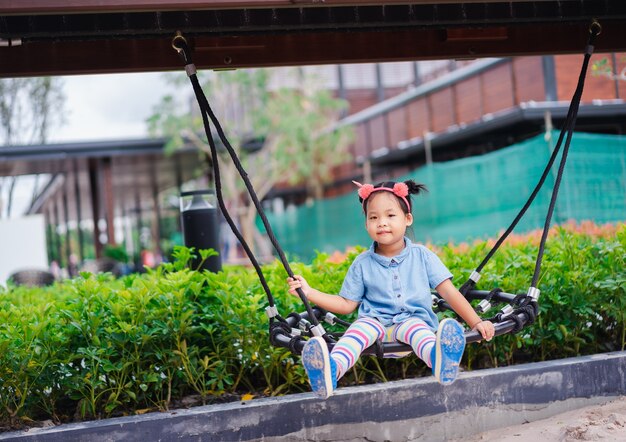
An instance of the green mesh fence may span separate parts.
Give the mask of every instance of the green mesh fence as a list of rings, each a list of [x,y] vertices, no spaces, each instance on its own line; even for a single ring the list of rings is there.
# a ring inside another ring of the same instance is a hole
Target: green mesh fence
[[[528,198],[548,161],[558,136],[555,131],[550,142],[542,135],[512,146],[485,155],[429,165],[393,179],[398,180],[412,179],[427,185],[429,192],[421,196],[413,196],[414,236],[417,241],[438,243],[496,236],[509,225]],[[626,137],[580,133],[576,133],[573,138],[552,223],[589,220],[599,223],[626,221]],[[316,251],[330,252],[357,245],[369,246],[370,240],[364,228],[364,218],[355,192],[336,198],[317,201],[311,205],[288,209],[282,214],[267,214],[272,226],[282,246],[291,257],[306,260],[312,257]],[[520,233],[542,227],[545,217],[558,166],[559,156],[543,188],[515,230]]]

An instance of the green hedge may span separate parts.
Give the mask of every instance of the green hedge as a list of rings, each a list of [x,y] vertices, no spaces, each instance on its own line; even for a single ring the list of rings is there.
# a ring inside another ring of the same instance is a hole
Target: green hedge
[[[285,349],[269,346],[265,309],[267,302],[253,269],[232,266],[217,274],[195,272],[185,268],[192,252],[183,248],[176,250],[176,261],[144,274],[115,279],[109,275],[85,275],[44,288],[12,287],[0,290],[0,427],[11,428],[33,419],[52,419],[57,422],[122,415],[181,406],[183,398],[193,396],[203,403],[240,398],[242,394],[276,395],[308,391],[305,374],[297,359]],[[471,344],[466,351],[464,367],[474,369],[624,349],[626,328],[626,278],[625,265],[626,227],[622,225],[612,237],[598,238],[561,229],[548,241],[540,284],[540,315],[536,323],[518,334],[502,336],[489,343]],[[490,289],[497,285],[510,292],[525,292],[531,279],[537,247],[529,242],[504,246],[485,269],[479,288]],[[402,359],[381,361],[367,356],[340,382],[344,385],[426,375],[428,371],[422,362],[411,356]],[[354,253],[341,263],[333,263],[322,253],[309,265],[294,263],[294,271],[304,275],[312,285],[329,292],[337,292]],[[488,251],[486,242],[469,247],[446,246],[437,250],[456,277],[454,282],[459,286]],[[286,293],[285,272],[277,262],[263,268],[282,314],[303,310],[298,299]]]

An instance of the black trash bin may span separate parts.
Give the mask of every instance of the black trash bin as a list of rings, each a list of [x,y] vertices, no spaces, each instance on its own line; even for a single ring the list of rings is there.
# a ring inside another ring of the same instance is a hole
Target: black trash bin
[[[180,201],[181,207],[181,215],[183,235],[185,246],[194,248],[198,257],[192,264],[194,269],[198,268],[201,261],[198,250],[211,248],[218,252],[220,251],[219,234],[219,222],[218,211],[215,198],[215,192],[211,190],[200,190],[181,193]],[[222,266],[220,256],[212,256],[205,261],[199,269],[205,269],[214,272],[220,271]]]

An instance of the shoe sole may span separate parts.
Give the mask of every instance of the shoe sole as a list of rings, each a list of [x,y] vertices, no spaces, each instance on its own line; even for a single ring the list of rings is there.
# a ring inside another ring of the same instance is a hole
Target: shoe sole
[[[315,394],[322,398],[327,398],[333,393],[332,384],[332,379],[330,362],[330,358],[326,342],[321,337],[317,336],[310,339],[304,347],[302,353],[302,359],[304,367],[306,371],[312,388]]]
[[[436,353],[435,376],[440,383],[444,385],[448,385],[454,382],[458,376],[459,364],[462,358],[465,346],[465,335],[462,326],[454,319],[447,318],[441,321],[437,335],[436,342]]]

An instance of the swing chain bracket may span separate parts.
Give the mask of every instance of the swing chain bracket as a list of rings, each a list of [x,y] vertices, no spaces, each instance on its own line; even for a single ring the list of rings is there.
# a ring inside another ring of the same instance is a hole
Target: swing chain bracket
[[[478,304],[476,308],[478,312],[483,314],[490,310],[492,306],[491,302],[486,299],[482,299]]]
[[[503,317],[503,318],[510,315],[514,312],[514,308],[510,305],[505,305],[501,310],[501,317]]]
[[[470,274],[469,279],[471,280],[475,283],[476,283],[480,280],[481,276],[481,274],[475,270]]]
[[[175,35],[172,40],[171,44],[172,48],[176,50],[181,58],[185,64],[184,68],[186,72],[188,77],[191,77],[197,73],[196,67],[191,60],[190,54],[188,53],[189,49],[189,45],[187,40],[184,36],[181,31],[176,31]]]
[[[594,18],[591,23],[589,27],[589,33],[598,36],[602,33],[602,26],[597,19]]]
[[[337,316],[333,314],[330,312],[326,312],[324,316],[324,321],[331,325],[335,325],[337,322]]]
[[[271,319],[279,315],[278,308],[274,305],[275,306],[270,306],[266,307],[265,312],[268,318]]]
[[[313,336],[323,336],[327,333],[326,332],[321,324],[317,324],[319,325],[310,328],[310,332],[311,332]]]
[[[527,293],[527,297],[531,298],[532,300],[536,301],[538,300],[540,295],[540,291],[538,288],[530,286]]]
[[[297,324],[298,327],[301,331],[306,332],[310,330],[311,330],[311,324],[308,320],[304,318],[300,318],[300,319]]]
[[[173,37],[171,45],[173,49],[174,49],[180,54],[184,50],[182,46],[180,43],[187,45],[188,43],[186,39],[183,35],[181,31],[176,31],[175,36]]]

